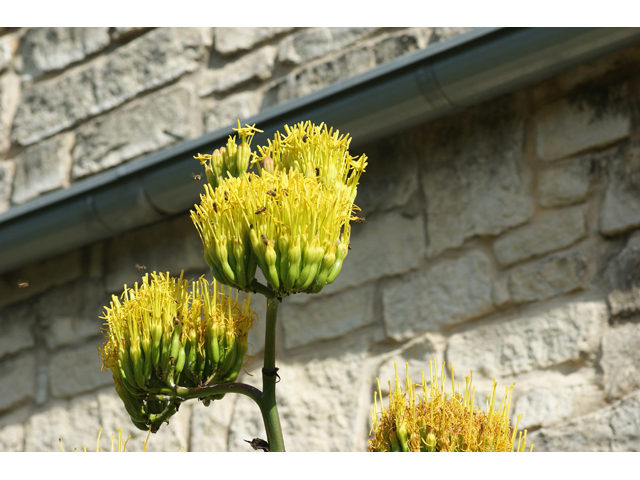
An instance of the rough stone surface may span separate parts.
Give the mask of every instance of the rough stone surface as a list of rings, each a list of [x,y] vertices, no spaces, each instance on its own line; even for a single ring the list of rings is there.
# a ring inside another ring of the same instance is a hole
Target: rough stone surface
[[[472,27],[435,27],[431,41],[440,41],[448,39],[471,30]]]
[[[605,235],[615,235],[636,228],[640,225],[640,144],[632,144],[621,157],[609,162],[608,169],[609,180],[601,207],[600,218],[600,232]]]
[[[13,58],[15,39],[13,36],[5,36],[0,39],[0,73],[7,69],[11,64]]]
[[[280,310],[279,318],[284,330],[284,345],[286,349],[296,348],[322,340],[336,338],[373,322],[373,310],[374,290],[373,286],[367,286],[323,298],[314,299],[302,305],[298,305],[284,302]]]
[[[90,341],[83,345],[58,351],[52,355],[49,364],[49,373],[51,392],[54,397],[61,398],[67,398],[94,390],[98,388],[113,384],[112,376],[110,372],[106,370],[101,371],[102,363],[98,349],[98,345],[104,339],[96,337],[94,341]]]
[[[424,332],[438,330],[444,327],[457,324],[492,312],[490,263],[487,257],[479,252],[472,252],[456,260],[447,260],[437,264],[424,271],[413,273],[392,282],[383,290],[383,316],[387,335],[397,341],[408,340]]]
[[[11,424],[0,429],[0,452],[19,452],[23,451],[25,432],[25,427],[21,424]]]
[[[211,108],[205,111],[204,116],[204,125],[206,131],[213,131],[230,125],[237,126],[237,119],[244,125],[244,120],[258,113],[262,102],[262,94],[259,92],[249,91],[233,95],[228,96],[221,100],[215,102]]]
[[[585,219],[581,206],[554,212],[548,215],[543,215],[536,218],[529,224],[512,231],[508,232],[495,241],[493,247],[496,258],[499,264],[503,268],[518,262],[545,254],[571,245],[586,235]]]
[[[11,388],[3,388],[3,392],[0,398],[0,412],[11,408],[28,401],[34,399],[36,387],[36,366],[35,355],[33,351],[29,351],[21,354],[15,357],[3,360],[0,364],[0,385],[7,386],[10,384]]]
[[[279,63],[292,66],[303,64],[311,60],[322,56],[332,50],[332,39],[330,30],[324,26],[319,28],[305,29],[285,37],[278,45],[277,58]]]
[[[133,285],[135,281],[140,282],[144,273],[135,268],[137,264],[146,266],[147,272],[169,272],[176,277],[183,271],[197,270],[201,273],[208,272],[208,268],[204,259],[202,243],[194,226],[188,215],[181,215],[170,220],[127,233],[108,242],[106,251],[107,265],[105,282],[107,292],[121,294],[124,284]]]
[[[640,352],[638,348],[640,341],[640,326],[636,323],[626,323],[607,329],[602,340],[602,356],[600,364],[604,372],[604,387],[608,399],[618,399],[627,394],[640,389],[640,379],[638,372],[640,365]]]
[[[215,27],[215,50],[222,55],[229,55],[243,51],[249,50],[256,45],[283,33],[291,31],[294,27]]]
[[[18,106],[20,98],[20,81],[17,75],[8,72],[0,76],[0,155],[10,148],[10,134],[12,122]]]
[[[378,64],[383,63],[411,52],[426,47],[429,40],[429,37],[432,31],[429,27],[424,29],[417,29],[388,37],[375,44],[375,48],[376,61]]]
[[[234,405],[238,395],[229,394],[219,401],[213,401],[207,408],[200,402],[194,403],[192,408],[191,431],[190,440],[191,446],[190,450],[194,452],[226,452],[229,428],[233,413]]]
[[[198,68],[198,63],[211,41],[210,29],[192,28],[159,28],[139,37],[111,53],[96,59],[83,68],[75,69],[54,78],[36,84],[24,93],[14,120],[12,138],[23,145],[31,144],[65,129],[79,121],[119,105],[132,98],[141,92],[164,85]]]
[[[22,350],[33,347],[35,344],[32,332],[32,321],[26,320],[32,318],[31,312],[27,304],[21,304],[0,310],[0,332],[3,332],[0,336],[0,360],[7,355],[14,354]]]
[[[628,316],[640,311],[640,232],[634,232],[629,238],[624,248],[612,259],[609,262],[606,269],[606,277],[610,290],[607,299],[611,309],[612,316],[618,316],[623,317]]]
[[[561,294],[575,291],[585,287],[587,275],[587,260],[581,252],[575,251],[567,254],[549,256],[535,262],[529,263],[513,269],[508,273],[508,288],[511,301],[516,304],[547,299]]]
[[[329,27],[332,40],[332,47],[334,51],[341,50],[381,30],[380,28],[376,27]]]
[[[74,135],[70,133],[61,135],[29,148],[15,158],[15,172],[12,199],[13,204],[19,204],[35,198],[44,193],[60,188],[68,187],[70,181],[71,157],[70,153],[74,142]]]
[[[629,451],[636,452],[640,450],[640,392],[636,392],[612,405],[574,419],[562,424],[539,430],[528,436],[528,441],[533,443],[536,451],[545,452],[564,452],[568,451],[577,452],[612,451],[616,452]]]
[[[223,92],[228,91],[254,80],[266,80],[272,77],[277,50],[275,46],[265,46],[258,50],[247,54],[241,57],[237,60],[226,64],[220,68],[213,70],[205,70],[199,80],[199,95],[204,96],[214,92]]]
[[[130,37],[137,35],[146,31],[150,29],[150,27],[112,27],[111,34],[112,38],[117,41],[127,40]]]
[[[585,300],[566,303],[548,310],[529,313],[513,320],[479,327],[464,333],[454,334],[449,340],[447,351],[447,359],[455,365],[462,365],[486,377],[516,374],[578,360],[584,355],[594,354],[598,348],[600,337],[608,316],[606,305],[602,302]]]
[[[199,117],[196,113],[195,94],[191,89],[180,86],[174,88],[165,89],[158,93],[144,98],[136,102],[82,125],[76,132],[76,142],[72,152],[73,161],[72,174],[74,179],[99,172],[146,153],[156,151],[182,140],[198,136],[201,132]]]
[[[379,366],[377,376],[383,394],[388,394],[389,386],[389,380],[393,386],[397,366],[398,376],[401,382],[406,378],[406,364],[409,363],[409,376],[414,383],[420,383],[422,372],[425,372],[425,378],[429,379],[430,371],[430,366],[429,362],[434,360],[438,353],[434,342],[427,336],[408,343],[405,347],[385,358]],[[378,389],[377,381],[373,388]]]
[[[429,241],[428,254],[434,256],[447,249],[461,246],[466,240],[476,235],[496,235],[529,219],[532,214],[532,202],[526,190],[521,163],[522,150],[524,134],[523,121],[517,110],[517,103],[510,97],[489,108],[476,109],[430,124],[427,131],[420,130],[417,136],[418,148],[422,145],[423,154],[421,179],[427,202],[428,234]]]
[[[539,176],[537,186],[538,204],[543,207],[561,207],[578,203],[586,199],[590,183],[590,175],[591,165],[589,161],[579,161],[570,166],[550,169],[542,172]]]
[[[0,162],[0,213],[7,210],[10,206],[10,200],[12,188],[12,184],[15,168],[15,163],[9,159],[4,161]]]
[[[108,27],[41,27],[28,29],[21,38],[16,65],[17,70],[28,80],[35,78],[46,72],[62,69],[71,64],[83,60],[88,56],[107,47],[110,41]]]
[[[628,112],[614,111],[602,111],[595,106],[588,103],[572,103],[566,99],[562,99],[552,104],[544,107],[533,117],[537,133],[536,146],[539,157],[545,161],[551,161],[569,156],[592,147],[598,147],[613,143],[629,135],[630,119]]]

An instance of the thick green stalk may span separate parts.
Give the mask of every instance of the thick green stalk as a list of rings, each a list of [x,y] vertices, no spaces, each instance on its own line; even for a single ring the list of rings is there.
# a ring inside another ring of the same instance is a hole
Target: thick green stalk
[[[277,380],[275,362],[276,342],[276,330],[277,316],[280,299],[271,296],[267,298],[267,311],[265,344],[263,378],[263,393],[262,404],[263,416],[265,423],[270,450],[274,452],[284,452],[285,450],[281,427],[276,402],[276,382]]]

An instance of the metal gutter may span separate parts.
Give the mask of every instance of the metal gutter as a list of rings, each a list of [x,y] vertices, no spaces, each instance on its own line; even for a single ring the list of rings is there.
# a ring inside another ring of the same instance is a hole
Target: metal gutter
[[[266,132],[256,137],[255,142],[267,141],[282,125],[304,120],[321,121],[353,136],[352,151],[369,142],[523,87],[594,59],[640,42],[640,28],[479,28],[386,63],[357,76],[338,82],[311,94],[267,109],[241,122],[255,124]],[[0,273],[147,225],[190,209],[198,200],[199,189],[190,174],[199,167],[192,156],[199,152],[209,152],[223,144],[232,129],[227,127],[129,162],[76,183],[66,189],[50,193],[0,214]]]

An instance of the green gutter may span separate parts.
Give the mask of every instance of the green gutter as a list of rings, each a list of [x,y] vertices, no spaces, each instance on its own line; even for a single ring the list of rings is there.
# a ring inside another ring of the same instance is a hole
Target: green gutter
[[[523,87],[594,59],[640,42],[640,28],[479,28],[386,63],[360,75],[338,82],[311,94],[268,109],[242,122],[257,124],[266,133],[253,140],[259,142],[271,137],[284,124],[305,120],[322,121],[353,136],[352,151],[369,142]],[[187,210],[198,201],[198,189],[190,175],[197,166],[193,154],[209,152],[223,144],[232,132],[230,126],[124,164],[76,183],[66,189],[50,193],[0,214],[0,273],[139,228]]]

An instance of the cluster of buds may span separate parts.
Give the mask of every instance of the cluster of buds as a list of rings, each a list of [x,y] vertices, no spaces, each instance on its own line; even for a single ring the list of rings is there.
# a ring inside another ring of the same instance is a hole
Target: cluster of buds
[[[192,282],[162,274],[145,274],[141,286],[136,283],[132,289],[125,287],[121,302],[114,294],[110,307],[105,307],[105,335],[107,339],[101,351],[103,366],[111,370],[117,392],[136,427],[146,431],[150,426],[153,432],[178,409],[181,401],[175,394],[176,386],[189,388],[234,381],[242,368],[248,347],[247,336],[255,316],[248,300],[241,304],[219,288],[215,280],[211,286],[204,278]],[[211,398],[222,398],[223,394]]]
[[[377,398],[378,392],[382,402],[382,393],[378,380],[378,391],[374,396],[374,406],[371,412],[373,438],[369,440],[369,451],[376,452],[479,452],[513,452],[515,444],[517,452],[524,452],[526,444],[526,430],[520,433],[516,444],[517,425],[521,417],[519,414],[515,427],[509,426],[509,414],[513,385],[508,387],[498,407],[495,406],[496,383],[495,378],[490,393],[487,397],[487,412],[474,405],[475,387],[471,387],[472,375],[465,377],[465,388],[463,393],[460,392],[460,383],[456,394],[452,369],[451,394],[445,392],[444,362],[439,381],[434,371],[436,360],[430,362],[431,372],[430,388],[422,374],[422,396],[417,395],[408,374],[408,363],[405,391],[401,387],[396,370],[394,391],[390,390],[388,410],[383,404],[378,411]]]
[[[216,280],[236,288],[248,290],[258,266],[272,288],[281,296],[299,292],[316,293],[336,278],[348,253],[351,228],[349,222],[359,220],[355,213],[359,209],[354,203],[359,178],[366,165],[366,155],[356,159],[348,154],[350,139],[322,126],[315,126],[308,122],[286,129],[287,135],[276,134],[274,141],[260,148],[260,156],[255,155],[254,163],[258,165],[259,174],[251,173],[218,181],[217,186],[206,185],[200,202],[190,214],[203,242],[205,257]]]

